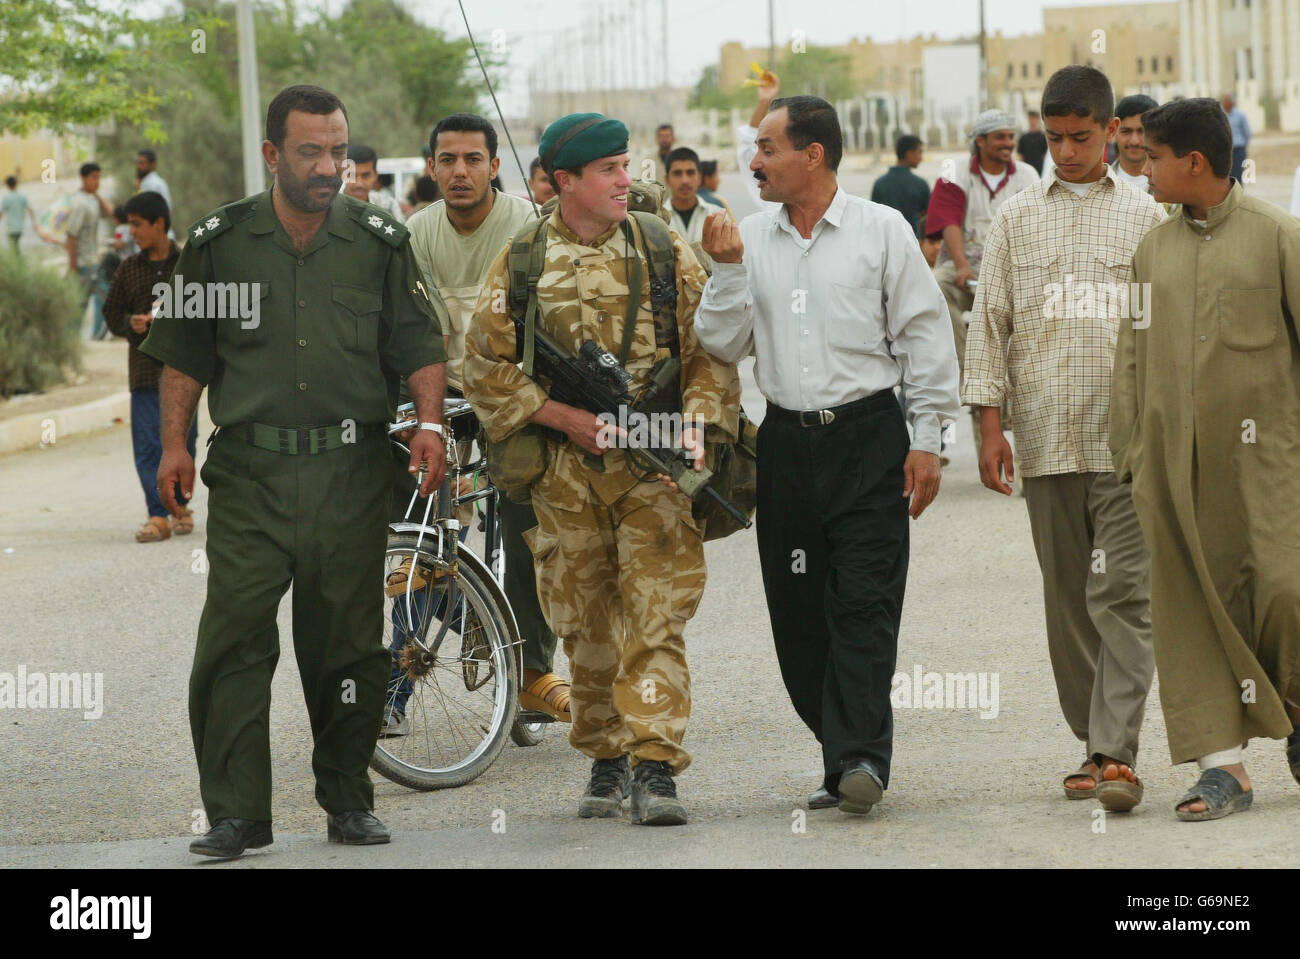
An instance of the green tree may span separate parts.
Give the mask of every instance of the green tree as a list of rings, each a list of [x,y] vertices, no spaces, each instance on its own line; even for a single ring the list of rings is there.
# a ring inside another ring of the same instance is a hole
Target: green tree
[[[831,101],[853,97],[861,92],[851,78],[851,60],[848,55],[827,47],[810,45],[802,52],[787,51],[779,60],[779,65],[776,70],[781,80],[781,96],[788,96],[804,94],[815,95]]]
[[[0,5],[0,131],[25,133],[44,128],[60,133],[75,125],[92,125],[111,117],[142,125],[153,140],[162,135],[152,119],[167,97],[150,86],[138,86],[132,64],[146,47],[141,45],[147,36],[167,42],[179,42],[176,24],[150,28],[134,17],[99,10],[92,0],[5,0]]]
[[[258,50],[259,116],[278,90],[295,83],[314,83],[338,93],[348,110],[351,140],[373,146],[381,156],[416,155],[438,118],[454,111],[482,111],[485,89],[467,40],[450,39],[438,29],[420,24],[395,0],[355,0],[335,16],[304,18],[290,0],[254,6]],[[236,16],[231,0],[181,0],[180,6],[147,26],[162,31],[172,24],[216,23],[208,33],[204,55],[178,48],[134,65],[140,86],[165,75],[185,93],[159,109],[153,119],[167,136],[166,147],[158,150],[160,170],[173,190],[173,222],[182,229],[215,207],[243,196],[242,158],[240,154]],[[135,151],[144,145],[147,130],[141,123],[124,123],[112,137],[101,140],[101,155],[113,157],[105,166],[119,180],[118,199],[130,192]]]

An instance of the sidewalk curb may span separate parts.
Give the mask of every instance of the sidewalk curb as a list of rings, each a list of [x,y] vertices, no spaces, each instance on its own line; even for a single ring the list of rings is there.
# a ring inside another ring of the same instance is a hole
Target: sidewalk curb
[[[56,442],[74,434],[90,432],[108,427],[119,421],[127,424],[130,420],[130,391],[124,391],[81,405],[18,416],[0,423],[0,455],[42,445],[44,430],[52,423]]]

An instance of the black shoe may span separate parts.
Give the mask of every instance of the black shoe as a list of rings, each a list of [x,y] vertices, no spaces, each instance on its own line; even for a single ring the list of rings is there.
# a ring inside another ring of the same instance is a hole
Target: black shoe
[[[840,797],[838,807],[841,811],[857,814],[866,814],[883,796],[883,784],[867,761],[856,762],[847,767],[841,775],[837,789]]]
[[[194,840],[188,850],[193,854],[225,859],[235,858],[243,854],[246,849],[265,847],[273,843],[271,823],[232,817],[218,819],[205,835]]]
[[[337,814],[328,814],[327,825],[328,841],[354,845],[384,844],[391,842],[391,834],[387,827],[368,810],[352,810]]]
[[[597,759],[593,762],[588,786],[580,800],[579,811],[580,818],[608,818],[618,816],[621,812],[621,801],[629,795],[632,775],[629,758],[625,755],[614,759]]]
[[[662,761],[642,761],[636,766],[631,794],[631,821],[636,824],[651,825],[681,825],[687,823],[687,812],[683,804],[678,800],[670,764]]]
[[[839,802],[839,797],[838,793],[830,790],[823,785],[808,796],[807,805],[810,810],[815,809],[828,808],[837,806]]]

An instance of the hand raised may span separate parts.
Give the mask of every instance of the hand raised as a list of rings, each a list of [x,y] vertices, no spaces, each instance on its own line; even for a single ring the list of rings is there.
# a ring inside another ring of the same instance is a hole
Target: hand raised
[[[739,225],[729,218],[725,212],[710,214],[705,220],[701,244],[703,249],[716,263],[742,263],[744,248],[740,234]]]

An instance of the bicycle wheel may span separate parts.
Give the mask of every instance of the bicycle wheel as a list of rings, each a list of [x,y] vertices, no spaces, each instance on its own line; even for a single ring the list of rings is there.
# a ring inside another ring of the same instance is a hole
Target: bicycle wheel
[[[420,548],[414,531],[390,534],[386,557],[385,580],[401,564],[410,560],[428,585],[386,598],[384,642],[392,661],[385,712],[385,727],[372,758],[370,767],[390,780],[414,789],[429,790],[460,786],[476,778],[493,763],[502,748],[518,711],[517,629],[497,585],[479,559],[462,546],[454,570],[439,561],[429,547],[428,536]]]

